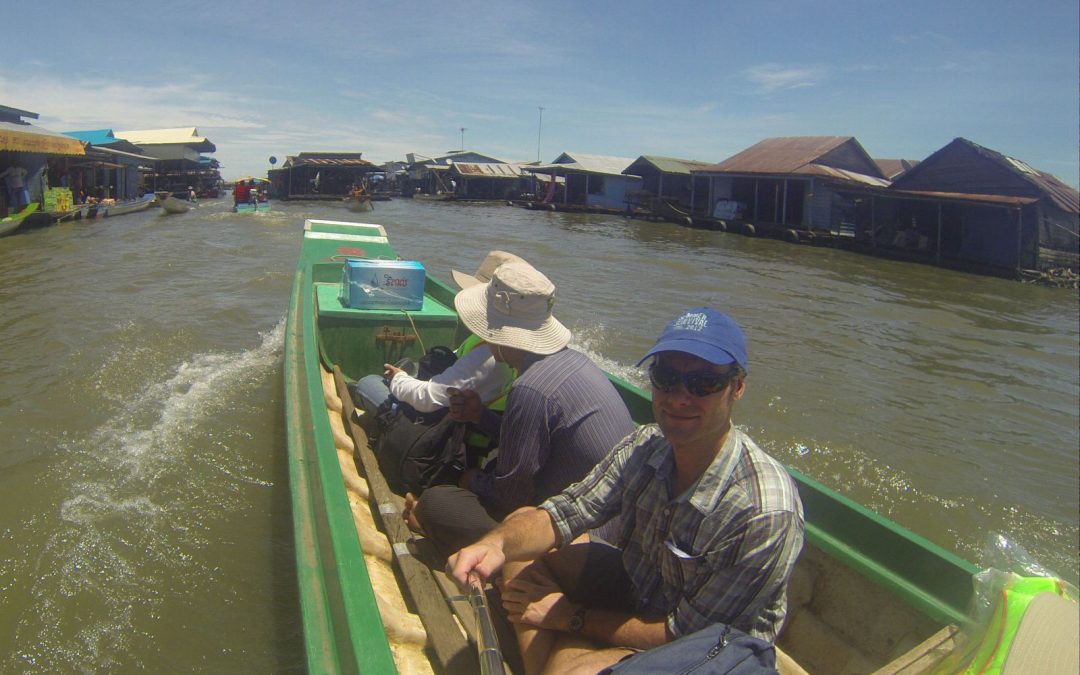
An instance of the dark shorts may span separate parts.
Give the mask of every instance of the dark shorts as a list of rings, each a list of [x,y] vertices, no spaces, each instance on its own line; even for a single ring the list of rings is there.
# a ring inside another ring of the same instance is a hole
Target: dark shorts
[[[622,551],[603,540],[593,536],[590,542],[581,544],[573,544],[569,547],[586,547],[584,551],[585,560],[580,572],[572,578],[557,578],[560,586],[571,601],[591,607],[627,612],[635,612],[637,604],[637,595],[633,585],[622,563]]]

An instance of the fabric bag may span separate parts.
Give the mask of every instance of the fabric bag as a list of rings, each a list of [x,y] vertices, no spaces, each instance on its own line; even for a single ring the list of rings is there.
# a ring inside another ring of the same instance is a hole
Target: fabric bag
[[[430,380],[430,378],[443,372],[455,363],[458,357],[453,350],[445,346],[438,345],[430,348],[425,355],[420,358],[418,368],[415,376],[421,380]]]
[[[775,664],[775,649],[771,644],[723,623],[717,623],[656,648],[638,653],[601,672],[625,675],[650,675],[658,673],[705,675],[777,675]]]
[[[375,447],[375,453],[383,474],[391,488],[397,492],[411,492],[418,496],[426,489],[435,485],[456,484],[466,467],[465,424],[456,422],[449,416],[446,408],[430,413],[420,413],[407,404],[397,403],[388,411],[380,415],[378,421],[379,431]]]

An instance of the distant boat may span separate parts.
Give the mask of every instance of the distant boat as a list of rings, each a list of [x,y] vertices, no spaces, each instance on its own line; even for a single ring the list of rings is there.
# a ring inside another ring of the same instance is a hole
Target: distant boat
[[[140,211],[150,207],[154,202],[155,197],[154,193],[148,193],[136,199],[117,202],[111,199],[104,200],[96,203],[79,205],[70,216],[66,214],[57,220],[70,218],[77,220],[98,219]]]
[[[181,200],[167,193],[157,193],[157,200],[160,205],[167,214],[178,214],[187,212],[191,208],[192,203]]]
[[[343,201],[348,209],[355,212],[368,212],[373,210],[373,202],[370,196],[363,195],[358,197],[354,196],[348,196],[343,199]]]
[[[147,193],[136,199],[122,201],[108,207],[105,215],[110,217],[120,215],[141,211],[150,207],[154,202],[155,195],[152,193]]]
[[[417,193],[413,195],[413,199],[428,201],[452,201],[456,199],[456,195],[451,192],[438,192],[433,194],[425,193]]]
[[[233,212],[242,213],[267,212],[271,211],[271,205],[269,201],[263,202],[244,202],[235,204],[233,208]]]
[[[40,205],[36,202],[32,202],[25,207],[19,212],[0,219],[0,236],[11,233],[20,227],[27,217],[37,211]]]

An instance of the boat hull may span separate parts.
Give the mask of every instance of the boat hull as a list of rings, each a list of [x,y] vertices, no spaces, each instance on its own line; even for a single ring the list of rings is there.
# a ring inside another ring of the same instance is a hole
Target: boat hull
[[[15,214],[10,214],[0,220],[0,236],[15,232],[25,221],[29,216],[37,211],[40,205],[35,201],[25,207],[19,212]]]
[[[186,212],[191,208],[191,204],[170,196],[162,198],[159,195],[158,200],[164,212],[168,214],[181,214]]]
[[[255,203],[245,202],[245,203],[234,204],[233,211],[237,213],[246,213],[267,212],[271,211],[271,207],[270,202],[261,202]]]
[[[371,198],[359,199],[351,197],[346,197],[343,201],[349,210],[355,212],[371,212],[374,208]]]

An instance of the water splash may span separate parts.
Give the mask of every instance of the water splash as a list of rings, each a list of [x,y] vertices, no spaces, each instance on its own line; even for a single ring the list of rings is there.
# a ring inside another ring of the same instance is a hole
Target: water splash
[[[154,652],[132,645],[157,639],[147,631],[160,624],[164,598],[210,585],[221,572],[199,562],[199,552],[211,540],[217,519],[246,505],[236,494],[240,486],[270,487],[271,481],[250,474],[234,440],[251,436],[232,413],[251,392],[280,370],[285,321],[283,317],[253,349],[234,353],[197,353],[176,367],[171,377],[149,385],[83,441],[67,440],[69,482],[60,489],[69,495],[60,502],[57,522],[28,524],[52,532],[26,570],[34,579],[29,591],[32,600],[15,622],[17,652],[0,661],[1,670],[88,671],[147,668],[138,655]],[[208,433],[221,438],[209,444],[200,436]],[[35,520],[47,520],[56,516],[37,514]]]

